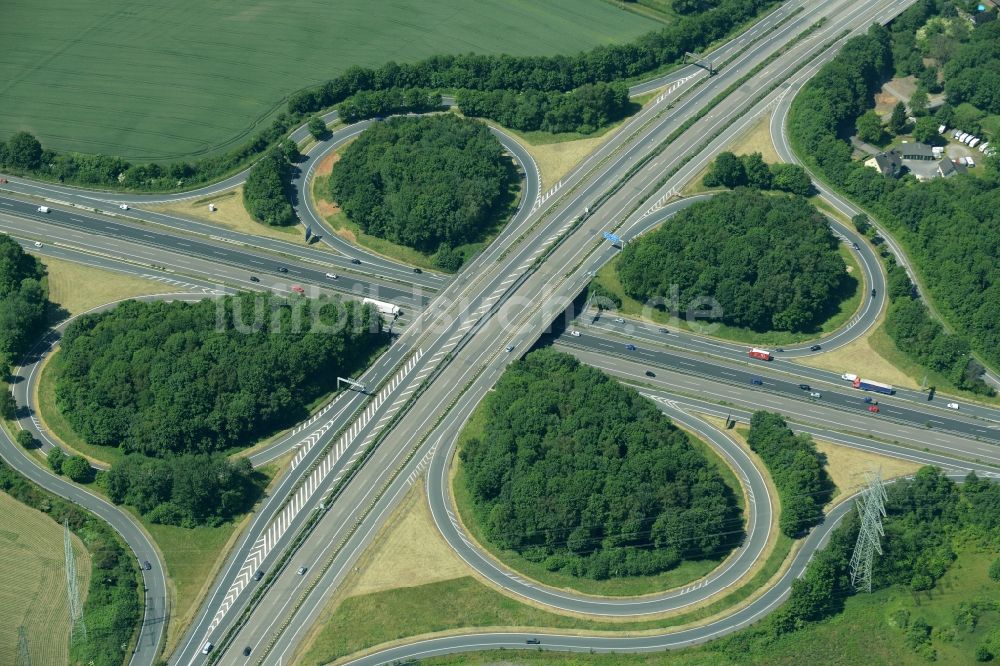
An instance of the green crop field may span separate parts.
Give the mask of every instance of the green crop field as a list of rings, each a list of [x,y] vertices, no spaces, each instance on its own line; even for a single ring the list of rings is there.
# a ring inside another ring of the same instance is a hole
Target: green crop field
[[[23,624],[26,628],[30,662],[36,666],[60,666],[68,663],[69,621],[64,562],[63,527],[44,514],[22,504],[4,493],[0,493],[0,664],[18,664],[18,628]],[[88,551],[74,534],[73,540],[81,602],[86,594],[90,573],[90,560]]]
[[[390,60],[405,62],[440,53],[509,53],[521,55],[572,53],[603,43],[623,41],[663,26],[655,21],[621,9],[606,0],[433,0],[302,0],[294,3],[277,0],[170,0],[107,0],[98,3],[69,0],[6,0],[0,13],[0,139],[20,130],[30,130],[52,149],[115,154],[134,160],[166,160],[207,155],[238,144],[246,134],[281,108],[287,94],[337,75],[350,65],[376,66]]]

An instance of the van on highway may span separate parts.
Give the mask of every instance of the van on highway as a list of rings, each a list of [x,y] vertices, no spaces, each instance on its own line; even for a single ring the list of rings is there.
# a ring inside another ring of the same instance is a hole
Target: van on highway
[[[951,402],[946,405],[949,409],[958,410],[960,409],[959,404],[954,402]]]
[[[39,206],[37,210],[41,213],[45,213],[46,214],[50,212],[50,208],[46,206]]]

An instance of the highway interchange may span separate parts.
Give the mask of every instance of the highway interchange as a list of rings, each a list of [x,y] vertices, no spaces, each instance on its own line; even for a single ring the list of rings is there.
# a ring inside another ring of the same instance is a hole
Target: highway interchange
[[[773,400],[775,410],[799,412],[795,427],[807,430],[818,422],[848,424],[854,435],[819,427],[817,434],[955,470],[988,470],[999,461],[991,449],[1000,434],[998,411],[966,404],[958,416],[927,402],[924,393],[901,390],[882,404],[885,419],[863,413],[857,394],[834,374],[785,361],[749,364],[745,347],[602,317],[595,322],[588,312],[576,321],[572,302],[593,273],[616,251],[599,240],[601,231],[614,228],[630,240],[695,200],[666,201],[749,122],[776,107],[784,110],[811,70],[836,52],[824,45],[845,31],[892,19],[908,2],[844,2],[812,6],[792,1],[716,51],[712,58],[731,61],[714,78],[692,65],[634,91],[669,89],[563,180],[560,190],[541,202],[538,172],[529,155],[511,137],[500,136],[526,175],[522,204],[502,235],[454,280],[412,270],[343,243],[315,216],[307,196],[312,170],[322,156],[362,130],[365,124],[337,129],[304,160],[297,210],[336,252],[241,235],[211,225],[134,208],[163,198],[88,192],[12,179],[0,202],[0,228],[24,239],[58,240],[58,246],[41,250],[79,255],[103,265],[130,259],[119,269],[136,271],[170,266],[176,279],[203,291],[250,287],[249,273],[265,278],[262,287],[284,290],[292,280],[314,288],[375,296],[413,309],[388,352],[360,378],[370,392],[343,392],[322,415],[254,456],[255,465],[300,446],[297,462],[260,506],[229,556],[171,663],[202,663],[201,646],[211,639],[221,663],[248,663],[241,646],[252,647],[251,663],[288,663],[307,628],[401,497],[426,470],[428,496],[440,530],[466,561],[508,590],[517,582],[466,542],[448,514],[447,472],[456,435],[470,412],[512,359],[527,351],[556,318],[568,317],[580,336],[561,333],[554,344],[636,384],[676,420],[697,431],[735,465],[754,498],[768,498],[760,473],[726,436],[689,416],[688,411],[709,413],[719,405],[690,398],[729,383],[727,402],[751,407]],[[643,600],[597,600],[526,585],[512,591],[549,606],[599,615],[661,613],[719,594],[742,576],[760,554],[772,517],[769,501],[748,506],[747,539],[739,552],[695,590],[675,590]],[[792,577],[787,576],[755,604],[709,626],[664,637],[626,638],[544,637],[549,649],[646,650],[699,642],[746,625],[781,601]],[[849,343],[873,325],[884,306],[884,279],[875,252],[851,230],[831,219],[835,231],[857,247],[867,286],[861,309],[849,324],[821,341],[825,351]],[[755,76],[634,173],[629,170],[695,111],[820,17],[829,17],[824,26]],[[525,636],[473,634],[407,645],[362,659],[366,663],[495,646],[525,647]],[[133,663],[153,663],[166,622],[165,572],[158,559],[147,581],[147,621]],[[96,511],[102,501],[26,463],[40,483]],[[122,532],[131,522],[139,534],[124,534],[137,554],[155,550],[127,514],[107,505],[101,515]],[[850,503],[844,503],[807,540],[789,574],[799,570]],[[280,569],[274,569],[297,531],[319,507],[318,520]],[[202,197],[238,185],[244,173],[224,182],[167,199]],[[823,387],[820,401],[808,401],[798,385],[804,379]],[[63,202],[45,216],[27,195]],[[695,156],[664,183],[659,177],[690,153]],[[787,75],[791,77],[743,113],[754,97]],[[1,452],[8,461],[22,453],[5,441]],[[786,349],[788,359],[812,353],[801,346]],[[859,414],[871,427],[866,437],[857,436]],[[256,571],[268,572],[259,591],[250,577]],[[927,453],[890,443],[901,437]],[[796,73],[795,66],[814,56],[813,65]],[[762,386],[750,388],[750,375],[765,378]],[[703,138],[719,133],[709,146],[701,148]],[[299,565],[308,566],[307,576],[295,575]],[[334,269],[341,277],[334,282],[325,275]],[[121,201],[133,209],[114,211]]]

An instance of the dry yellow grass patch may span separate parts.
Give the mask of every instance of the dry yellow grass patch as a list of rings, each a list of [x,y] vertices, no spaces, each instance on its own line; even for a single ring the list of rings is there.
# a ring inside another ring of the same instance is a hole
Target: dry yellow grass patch
[[[162,283],[112,271],[47,257],[41,257],[42,261],[48,269],[48,282],[51,301],[73,315],[116,300],[145,295],[175,292],[177,288]]]
[[[361,595],[401,587],[411,587],[470,575],[468,567],[454,552],[442,538],[433,520],[423,492],[423,483],[417,483],[410,491],[370,548],[369,554],[356,581],[346,591],[347,596]]]
[[[63,527],[45,514],[22,504],[5,493],[0,493],[0,664],[18,664],[18,626],[25,625],[31,664],[43,666],[60,666],[69,663],[68,646],[70,629],[63,543]],[[72,535],[78,582],[82,603],[88,589],[91,570],[90,554],[80,540]]]
[[[882,479],[890,479],[915,473],[921,466],[917,464],[888,456],[864,451],[818,439],[815,439],[816,448],[827,457],[826,470],[839,491],[836,497],[831,501],[830,506],[837,504],[846,497],[861,489],[866,484],[865,471],[881,470]]]
[[[761,117],[737,137],[725,148],[737,155],[743,155],[755,152],[761,153],[763,160],[769,164],[782,162],[775,149],[770,132],[770,114]]]
[[[795,362],[812,367],[828,370],[839,373],[850,372],[876,378],[881,381],[905,388],[916,389],[920,388],[915,380],[900,370],[883,357],[871,346],[869,339],[875,329],[874,327],[863,336],[844,346],[816,356],[796,360]]]
[[[532,144],[522,137],[521,142],[534,160],[542,176],[542,192],[545,192],[571,171],[579,163],[596,150],[620,129],[615,129],[597,137],[547,144]]]
[[[144,209],[167,214],[173,214],[217,225],[224,228],[246,234],[273,238],[306,246],[303,234],[299,226],[281,228],[269,226],[254,220],[246,210],[243,203],[243,187],[239,186],[212,196],[172,203],[144,205]],[[216,211],[210,212],[208,208],[209,203],[216,205]],[[311,247],[325,248],[324,244],[316,244]]]

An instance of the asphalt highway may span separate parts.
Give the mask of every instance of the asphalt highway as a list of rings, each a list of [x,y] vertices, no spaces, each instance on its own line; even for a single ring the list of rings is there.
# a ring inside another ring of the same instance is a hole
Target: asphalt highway
[[[755,390],[788,395],[811,404],[819,404],[847,411],[857,418],[877,418],[888,419],[915,426],[930,427],[936,431],[945,431],[975,440],[1000,444],[1000,410],[983,406],[967,406],[965,413],[944,408],[944,399],[927,402],[925,394],[913,391],[900,391],[891,396],[855,389],[838,375],[788,362],[777,364],[748,358],[744,349],[741,359],[736,355],[707,354],[668,350],[661,341],[635,344],[589,327],[566,330],[558,339],[561,345],[592,351],[612,359],[633,359],[648,366],[648,370],[669,369],[710,379],[717,382],[751,387]],[[880,413],[871,415],[866,398],[878,403]],[[820,398],[810,397],[813,391],[821,394]],[[760,385],[751,384],[754,378],[762,381]],[[636,349],[630,350],[626,347],[631,344]],[[815,378],[805,382],[806,376]],[[580,336],[572,336],[574,330]]]
[[[313,618],[414,476],[439,459],[438,447],[456,435],[467,414],[512,359],[529,348],[552,319],[570,303],[611,249],[594,245],[601,233],[625,220],[622,236],[631,238],[691,201],[663,205],[664,196],[693,175],[717,147],[742,128],[732,119],[753,96],[844,29],[861,29],[872,20],[886,20],[909,2],[857,3],[836,0],[826,3],[789,2],[737,40],[732,40],[716,52],[731,63],[713,79],[694,65],[662,80],[671,87],[565,178],[557,192],[532,198],[530,175],[522,205],[504,233],[413,320],[383,358],[363,378],[368,386],[378,386],[407,367],[406,373],[378,406],[360,393],[348,393],[331,406],[327,429],[314,436],[307,427],[299,444],[302,458],[258,509],[252,523],[234,548],[173,661],[198,664],[203,640],[223,635],[248,601],[248,594],[239,594],[220,619],[218,612],[256,544],[336,436],[368,405],[371,418],[356,428],[342,453],[267,554],[254,565],[262,571],[275,561],[294,533],[367,443],[388,424],[394,428],[330,506],[325,504],[320,525],[293,557],[310,561],[310,575],[297,578],[292,565],[274,573],[268,593],[233,640],[232,646],[254,645],[256,660],[272,653],[282,659],[292,654],[308,622],[292,622],[292,618]],[[669,151],[657,156],[633,173],[629,168],[704,104],[782,44],[824,15],[830,17],[826,25],[737,90],[673,143]],[[662,186],[659,177],[719,127],[729,127],[717,141]],[[175,197],[205,196],[241,182],[237,180]],[[806,9],[776,30],[773,25],[798,6]],[[314,273],[293,274],[289,264],[289,277],[323,283]],[[177,249],[179,255],[218,252],[213,244],[195,251]],[[410,394],[419,395],[406,412],[394,413]],[[310,160],[319,159],[325,148],[310,150]],[[308,187],[311,165],[298,188]],[[313,563],[327,562],[312,576]],[[103,201],[125,201],[102,193]],[[875,300],[870,304],[876,314],[882,305]],[[152,198],[129,198],[138,205]],[[610,191],[599,208],[593,203]],[[794,92],[790,86],[772,97]],[[819,57],[829,59],[832,49]]]
[[[295,283],[310,284],[396,303],[405,308],[424,308],[431,295],[421,288],[382,279],[361,277],[353,273],[340,273],[336,266],[305,261],[291,255],[266,255],[237,244],[209,242],[198,237],[180,236],[157,229],[129,224],[113,219],[100,219],[52,207],[49,213],[39,213],[33,204],[0,197],[0,229],[18,236],[37,239],[44,244],[54,242],[89,250],[112,252],[131,258],[143,255],[147,263],[163,266],[171,255],[175,257],[172,263],[180,269],[193,273],[195,268],[183,266],[183,258],[207,260],[210,266],[225,265],[242,270],[241,282],[250,287],[249,277],[277,279],[289,286]],[[336,280],[327,277],[327,273],[338,275]],[[146,253],[133,246],[146,246]]]
[[[406,483],[408,465],[417,463],[457,428],[454,414],[463,412],[459,406],[446,413],[442,422],[437,420],[444,406],[465,404],[467,395],[474,405],[515,354],[504,354],[504,341],[521,353],[562,307],[558,302],[569,302],[588,279],[583,270],[593,248],[592,239],[636,199],[645,196],[666,166],[655,159],[641,169],[598,210],[584,221],[571,219],[581,214],[584,202],[593,201],[625,169],[613,162],[600,182],[574,192],[578,203],[556,216],[556,222],[569,225],[536,234],[535,238],[549,238],[544,244],[514,254],[488,283],[485,276],[476,279],[485,285],[478,293],[490,293],[496,302],[486,304],[492,313],[486,325],[481,318],[472,321],[466,334],[460,326],[456,351],[445,352],[456,359],[442,370],[430,390],[423,394],[335,502],[343,516],[385,516],[384,499],[394,497],[401,483]],[[725,70],[678,107],[668,120],[654,127],[648,136],[633,142],[637,154],[650,147],[691,109],[708,99],[780,42],[776,36],[735,66],[728,77]],[[314,590],[322,588],[323,593],[309,594],[298,610],[308,619],[357,549],[349,537],[347,547],[334,552],[334,561],[323,573]],[[793,50],[788,59],[795,62],[797,50],[807,52],[848,24],[864,26],[880,11],[887,15],[891,11],[881,7],[869,14],[863,9],[843,13]],[[234,646],[253,641],[259,646],[270,626],[282,628],[288,624],[268,617],[268,610],[280,604],[269,604],[261,621],[255,612],[248,627],[234,640]],[[280,633],[270,652],[286,659],[303,623],[294,621],[292,631]],[[722,122],[719,115],[736,112],[745,97],[753,96],[755,88],[749,85],[706,123]],[[336,512],[328,512],[319,526],[324,535],[344,533],[351,523],[327,519]],[[678,156],[688,145],[697,144],[704,131],[697,123],[685,140],[678,140]],[[361,529],[353,532],[362,541],[377,523],[377,518],[371,522],[362,520]],[[544,262],[530,275],[517,272],[529,268],[541,252],[547,252]],[[634,158],[628,147],[619,159],[625,165]],[[373,501],[373,490],[384,486],[386,491]],[[817,18],[808,14],[800,19],[807,26]],[[537,308],[554,304],[536,318]],[[527,298],[510,298],[514,292],[531,295]],[[406,461],[412,447],[418,447],[416,455]],[[838,8],[824,5],[821,9],[835,13]],[[762,78],[776,75],[765,69]],[[519,268],[508,275],[511,265]],[[471,390],[465,390],[471,379]]]

